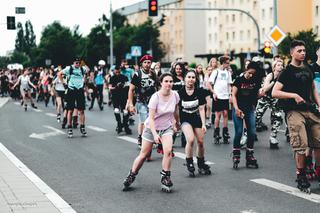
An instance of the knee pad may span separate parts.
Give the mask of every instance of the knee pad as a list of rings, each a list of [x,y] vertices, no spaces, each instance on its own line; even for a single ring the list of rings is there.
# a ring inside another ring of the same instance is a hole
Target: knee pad
[[[114,113],[116,114],[120,114],[120,109],[118,108],[114,108]]]
[[[128,115],[128,111],[127,110],[123,110],[123,114],[124,116]]]

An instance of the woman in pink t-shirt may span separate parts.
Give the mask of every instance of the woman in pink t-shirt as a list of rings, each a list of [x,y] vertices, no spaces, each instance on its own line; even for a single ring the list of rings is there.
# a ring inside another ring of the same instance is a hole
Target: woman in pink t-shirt
[[[138,156],[135,160],[129,174],[124,182],[124,191],[128,190],[135,178],[152,148],[154,143],[162,144],[164,153],[162,163],[161,179],[162,191],[170,192],[173,184],[170,178],[170,173],[172,156],[173,134],[177,129],[176,122],[178,115],[178,109],[179,97],[178,92],[172,91],[173,81],[172,75],[169,73],[165,73],[160,76],[161,89],[152,95],[148,105],[149,111],[149,115],[145,123],[145,128],[142,135],[142,147]]]

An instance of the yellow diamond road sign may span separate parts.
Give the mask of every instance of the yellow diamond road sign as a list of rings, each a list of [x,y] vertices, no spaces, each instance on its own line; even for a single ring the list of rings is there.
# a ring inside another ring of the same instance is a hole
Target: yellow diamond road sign
[[[282,31],[278,25],[275,25],[269,33],[268,35],[267,35],[270,40],[275,46],[278,46],[286,36],[286,34]]]

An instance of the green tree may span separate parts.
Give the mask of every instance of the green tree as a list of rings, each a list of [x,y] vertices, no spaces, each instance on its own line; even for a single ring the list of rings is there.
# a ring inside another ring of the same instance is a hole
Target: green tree
[[[67,65],[71,63],[74,56],[78,56],[82,57],[81,53],[80,53],[77,45],[78,43],[78,38],[71,31],[68,27],[63,26],[58,22],[56,21],[51,24],[45,27],[42,33],[40,43],[36,52],[37,56],[36,60],[36,64],[44,67],[46,59],[51,59],[53,65],[59,64],[63,65]],[[78,36],[82,37],[79,34]]]
[[[28,20],[25,24],[25,33],[24,37],[25,43],[25,47],[23,51],[28,55],[31,56],[31,53],[32,49],[36,47],[36,37],[34,33],[32,23],[29,21]]]
[[[24,31],[23,26],[21,22],[18,22],[17,25],[17,36],[15,42],[15,50],[19,52],[24,52],[26,44],[24,33]]]
[[[301,31],[294,35],[288,33],[287,37],[283,40],[279,46],[279,53],[288,57],[290,57],[290,45],[293,39],[303,40],[306,44],[306,59],[304,59],[308,62],[313,62],[317,59],[316,52],[318,46],[319,48],[320,42],[318,39],[317,41],[317,34],[314,33],[312,29],[305,31]]]

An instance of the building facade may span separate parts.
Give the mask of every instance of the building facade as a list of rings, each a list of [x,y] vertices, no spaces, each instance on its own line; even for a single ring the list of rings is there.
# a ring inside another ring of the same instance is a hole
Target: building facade
[[[257,52],[259,48],[262,48],[264,42],[268,40],[267,35],[273,27],[275,23],[274,16],[274,0],[159,0],[159,4],[161,8],[159,12],[159,17],[152,18],[154,22],[160,19],[162,13],[166,16],[165,25],[160,27],[160,39],[163,43],[167,54],[162,61],[170,62],[180,58],[190,62],[199,62],[194,56],[198,54],[218,54],[229,53],[233,50],[235,53],[248,52]],[[286,33],[297,33],[298,31],[312,29],[319,35],[320,17],[319,10],[320,0],[277,0],[277,22],[281,29]],[[128,18],[129,24],[136,25],[140,24],[147,20],[148,16],[147,7],[147,0],[142,2],[117,10]],[[187,10],[167,10],[178,8],[205,8],[214,10],[191,11]],[[239,9],[248,12],[252,17],[240,11],[218,10],[216,9]],[[257,22],[259,30],[259,35],[257,28],[252,18]]]

